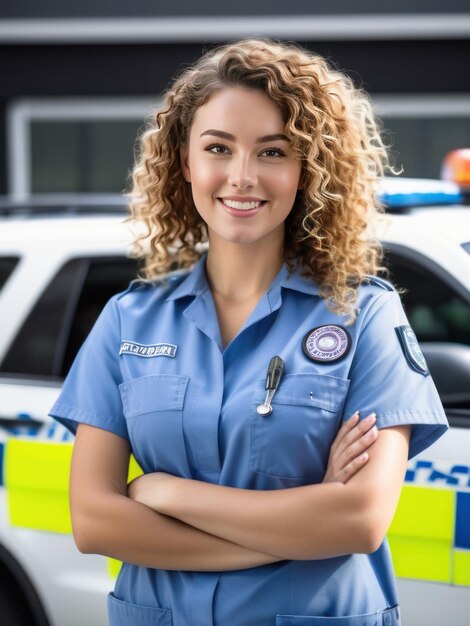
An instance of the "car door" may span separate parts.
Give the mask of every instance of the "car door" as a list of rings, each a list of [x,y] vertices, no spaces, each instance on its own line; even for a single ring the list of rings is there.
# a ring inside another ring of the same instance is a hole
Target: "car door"
[[[62,382],[78,350],[108,299],[114,294],[125,289],[137,273],[136,262],[121,256],[83,257],[69,258],[57,271],[37,300],[7,348],[0,363],[0,543],[20,567],[46,610],[51,626],[79,626],[84,623],[106,625],[106,592],[111,586],[108,559],[94,555],[82,555],[76,549],[72,538],[68,501],[68,479],[73,437],[64,427],[48,417],[48,412],[59,393]],[[7,269],[11,273],[14,265],[11,259],[0,265],[6,280]]]
[[[406,313],[423,350],[446,411],[450,426],[448,433],[429,448],[409,462],[404,485],[396,515],[388,534],[396,572],[404,626],[452,624],[456,626],[466,624],[470,602],[470,293],[457,281],[429,258],[405,246],[389,244],[386,248],[386,264],[390,270],[390,278],[395,285],[404,290],[401,296]]]

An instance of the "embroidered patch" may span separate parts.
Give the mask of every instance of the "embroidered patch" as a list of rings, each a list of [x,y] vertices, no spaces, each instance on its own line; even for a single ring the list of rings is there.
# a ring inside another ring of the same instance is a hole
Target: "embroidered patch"
[[[351,338],[346,329],[341,326],[335,325],[323,325],[310,330],[305,336],[303,340],[303,350],[307,357],[316,362],[323,363],[330,363],[335,362],[345,357],[348,353],[351,347]]]
[[[415,371],[425,376],[429,375],[428,367],[424,356],[422,352],[413,329],[408,325],[404,325],[395,328],[401,346],[406,359],[410,367]]]
[[[174,358],[177,350],[177,345],[165,343],[160,343],[147,345],[129,341],[122,341],[119,354],[128,354],[143,357],[150,357],[165,356]]]

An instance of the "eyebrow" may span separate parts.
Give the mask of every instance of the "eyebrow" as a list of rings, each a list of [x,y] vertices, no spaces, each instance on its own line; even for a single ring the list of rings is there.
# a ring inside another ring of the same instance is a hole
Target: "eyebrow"
[[[223,131],[212,129],[210,129],[203,132],[200,136],[201,137],[208,135],[214,136],[234,142],[236,141],[235,136],[229,133]],[[278,132],[277,134],[272,134],[259,137],[256,139],[256,143],[264,143],[277,140],[281,140],[289,142],[289,140],[287,136]]]

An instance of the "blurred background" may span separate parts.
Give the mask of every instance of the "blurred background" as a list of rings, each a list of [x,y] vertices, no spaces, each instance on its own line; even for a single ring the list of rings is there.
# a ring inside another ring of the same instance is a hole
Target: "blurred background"
[[[84,0],[79,3],[65,3],[58,0],[10,0],[0,5],[0,55],[2,71],[0,86],[0,194],[11,193],[19,196],[40,192],[118,192],[124,189],[133,158],[134,142],[144,120],[175,73],[200,56],[201,52],[217,43],[249,35],[264,35],[297,42],[325,56],[371,94],[397,165],[403,165],[405,176],[438,177],[443,156],[448,150],[470,145],[470,24],[461,14],[470,14],[468,2],[457,0],[400,0],[376,2],[369,0],[331,0],[322,4],[304,0],[240,0],[229,5],[212,0],[181,0],[172,3]]]

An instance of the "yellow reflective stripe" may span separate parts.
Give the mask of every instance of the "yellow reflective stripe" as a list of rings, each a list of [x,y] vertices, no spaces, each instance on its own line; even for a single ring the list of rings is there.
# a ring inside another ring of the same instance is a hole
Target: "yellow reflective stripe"
[[[135,478],[143,474],[143,472],[133,455],[131,455],[129,464],[128,477],[128,483]]]
[[[455,585],[470,586],[470,550],[459,550],[455,549],[454,552],[454,577],[453,582]]]
[[[4,471],[10,525],[53,532],[70,534],[72,531],[69,507],[69,484],[70,468],[73,446],[71,442],[65,443],[16,438],[9,438],[5,446]],[[128,481],[143,473],[132,455],[129,464]]]
[[[110,577],[114,579],[117,578],[118,575],[122,565],[122,562],[116,559],[109,557],[107,559],[107,570]]]
[[[452,571],[456,500],[455,492],[452,490],[403,485],[400,501],[389,531],[388,536],[396,575],[400,577],[451,583],[453,578]]]
[[[69,509],[68,490],[72,447],[72,443],[46,442],[16,438],[12,438],[7,441],[5,455],[5,481],[10,522],[12,526],[18,526],[60,533],[71,533],[71,525]]]
[[[391,525],[390,531],[395,534],[424,538],[453,541],[455,521],[455,491],[446,489],[439,489],[417,486],[403,485],[398,507]]]
[[[451,552],[448,543],[434,540],[421,540],[417,538],[413,538],[397,537],[392,535],[389,540],[396,577],[423,580],[446,583],[451,583],[452,579],[451,568],[452,563],[451,558]]]

